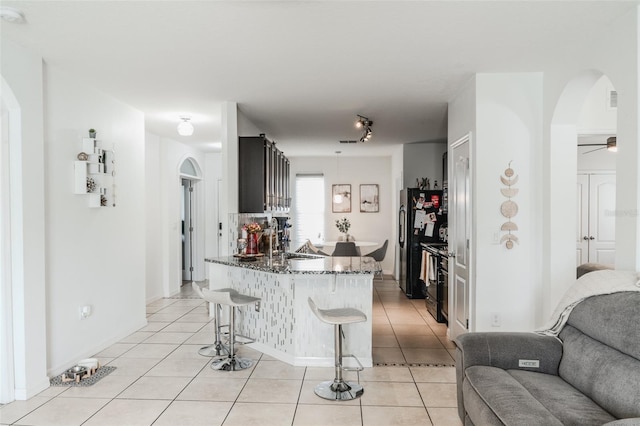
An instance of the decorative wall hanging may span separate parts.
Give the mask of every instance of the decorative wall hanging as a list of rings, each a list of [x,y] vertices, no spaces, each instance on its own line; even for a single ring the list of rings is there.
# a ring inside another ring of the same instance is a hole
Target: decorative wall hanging
[[[351,213],[351,184],[333,184],[332,187],[332,212],[337,213]]]
[[[360,212],[379,212],[379,188],[377,184],[360,184]]]
[[[501,231],[507,231],[507,234],[502,236],[500,240],[500,243],[506,242],[505,245],[507,249],[512,249],[514,246],[514,242],[519,243],[518,238],[511,232],[518,230],[517,225],[510,220],[518,213],[518,205],[510,199],[518,194],[519,189],[511,187],[518,182],[518,176],[514,175],[514,171],[511,167],[511,161],[510,161],[507,168],[504,172],[504,176],[500,176],[501,182],[508,187],[506,188],[501,188],[502,195],[506,197],[508,200],[502,203],[500,209],[503,216],[510,219],[501,226]]]

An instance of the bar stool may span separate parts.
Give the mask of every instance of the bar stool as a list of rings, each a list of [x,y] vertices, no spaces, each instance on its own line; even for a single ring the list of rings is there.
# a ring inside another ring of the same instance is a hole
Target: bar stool
[[[237,307],[248,305],[258,302],[262,299],[260,298],[241,294],[234,290],[230,289],[224,289],[232,291],[214,291],[207,289],[202,289],[203,297],[209,302],[220,305],[229,306],[230,310],[229,314],[228,327],[229,328],[228,355],[216,356],[211,364],[211,368],[218,370],[233,371],[245,369],[252,365],[252,361],[248,359],[239,357],[235,353],[236,336],[235,329],[235,316]],[[255,340],[241,336],[248,340],[241,343],[250,343]]]
[[[203,356],[210,357],[215,357],[226,356],[229,354],[229,350],[228,346],[224,345],[221,340],[221,336],[222,334],[221,329],[228,326],[228,324],[222,325],[220,323],[220,313],[221,307],[219,303],[214,303],[214,330],[215,340],[212,345],[205,346],[199,349],[198,353]],[[192,282],[192,287],[197,295],[204,300],[210,302],[212,301],[207,300],[200,286],[196,282]],[[237,293],[236,290],[229,288],[222,288],[214,291],[225,292],[230,292]]]
[[[333,381],[326,381],[321,383],[315,387],[315,394],[325,399],[334,400],[351,400],[360,397],[363,393],[363,387],[359,384],[343,380],[342,374],[342,370],[353,371],[362,371],[363,367],[359,360],[354,355],[342,353],[342,338],[344,335],[341,325],[366,321],[367,317],[363,312],[353,308],[319,309],[311,298],[308,298],[309,305],[316,316],[323,322],[334,325],[335,341],[335,377]],[[342,367],[342,357],[353,357],[360,367],[357,368]]]

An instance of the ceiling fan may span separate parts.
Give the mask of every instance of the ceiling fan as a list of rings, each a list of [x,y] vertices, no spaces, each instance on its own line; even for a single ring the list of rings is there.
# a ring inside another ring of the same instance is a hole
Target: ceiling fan
[[[602,148],[596,148],[596,149],[584,152],[583,154],[585,154],[593,152],[600,150],[605,149],[612,152],[617,152],[617,138],[618,137],[615,136],[607,138],[606,143],[594,144],[579,144],[576,146],[598,146]]]

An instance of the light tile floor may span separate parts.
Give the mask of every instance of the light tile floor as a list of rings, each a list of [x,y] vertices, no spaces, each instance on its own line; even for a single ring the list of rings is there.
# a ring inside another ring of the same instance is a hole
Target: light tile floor
[[[333,402],[318,398],[312,388],[319,382],[333,378],[333,368],[293,367],[246,347],[240,347],[239,353],[256,361],[250,369],[237,372],[213,371],[208,365],[208,359],[197,355],[197,349],[211,341],[212,328],[205,306],[199,299],[191,298],[190,286],[183,286],[182,298],[161,299],[148,305],[148,325],[96,355],[103,364],[118,366],[115,371],[91,387],[52,387],[27,401],[17,401],[0,407],[0,424],[41,426],[58,425],[156,425],[222,425],[226,426],[241,425],[322,425],[333,424],[366,426],[373,425],[462,425],[456,413],[455,368],[426,365],[453,365],[453,345],[446,337],[446,327],[436,322],[426,311],[423,300],[408,300],[399,289],[397,282],[385,277],[384,281],[374,280],[373,329],[373,356],[376,366],[359,373],[346,372],[347,380],[358,380],[365,388],[362,398],[353,401]]]

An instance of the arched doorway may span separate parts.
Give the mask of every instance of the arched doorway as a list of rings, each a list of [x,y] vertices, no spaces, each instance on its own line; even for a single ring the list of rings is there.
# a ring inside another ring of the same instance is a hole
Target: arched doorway
[[[203,225],[199,215],[200,195],[199,185],[202,179],[202,175],[201,170],[196,160],[190,157],[186,157],[182,162],[180,166],[180,186],[181,190],[180,205],[181,231],[181,274],[182,284],[193,281],[199,277],[196,271],[198,267],[198,261],[200,258],[199,236],[203,234],[199,228]]]
[[[545,276],[543,280],[543,318],[548,318],[557,303],[567,289],[576,279],[576,240],[578,221],[576,211],[578,196],[576,189],[578,185],[578,165],[577,148],[582,130],[579,126],[584,105],[591,91],[604,74],[596,70],[588,70],[571,79],[564,88],[558,100],[551,120],[549,141],[547,195],[549,202],[546,208],[546,233],[543,251],[545,255]],[[603,94],[602,98],[603,102],[607,99]]]

